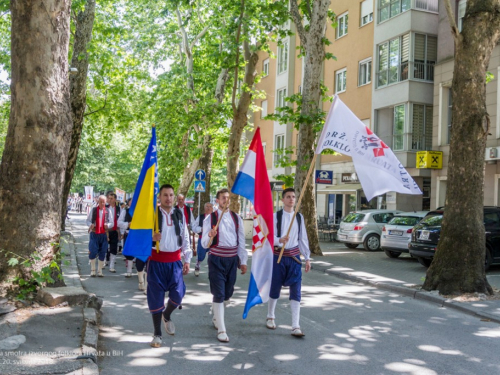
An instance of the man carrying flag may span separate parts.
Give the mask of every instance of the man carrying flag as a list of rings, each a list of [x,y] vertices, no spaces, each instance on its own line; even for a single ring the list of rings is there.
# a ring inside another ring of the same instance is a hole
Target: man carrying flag
[[[290,304],[292,312],[292,335],[296,337],[300,337],[304,336],[300,328],[299,321],[300,317],[301,283],[302,276],[300,254],[305,258],[305,273],[309,272],[310,268],[310,253],[308,239],[303,216],[299,213],[296,215],[289,234],[287,232],[293,218],[296,197],[294,188],[287,188],[282,193],[282,201],[284,205],[284,209],[280,210],[274,214],[274,224],[275,228],[274,245],[274,257],[271,288],[269,296],[267,320],[266,321],[266,327],[270,329],[276,329],[275,318],[275,310],[282,286],[288,286],[290,289]],[[278,263],[279,255],[284,245],[283,259]]]
[[[233,295],[237,272],[237,268],[241,268],[241,274],[245,274],[247,270],[247,263],[248,255],[245,248],[245,240],[243,224],[241,217],[229,209],[229,198],[230,194],[228,189],[222,189],[217,192],[216,201],[219,207],[218,210],[207,216],[203,223],[202,247],[209,248],[208,262],[209,272],[210,290],[213,296],[213,308],[214,318],[213,322],[215,327],[218,331],[217,338],[220,342],[229,342],[224,320],[224,302],[229,300]]]
[[[251,307],[268,301],[273,269],[273,253],[274,233],[273,226],[273,202],[259,128],[257,128],[243,163],[231,191],[246,198],[252,202],[254,209],[252,256],[252,264],[248,294],[243,315],[245,319]]]

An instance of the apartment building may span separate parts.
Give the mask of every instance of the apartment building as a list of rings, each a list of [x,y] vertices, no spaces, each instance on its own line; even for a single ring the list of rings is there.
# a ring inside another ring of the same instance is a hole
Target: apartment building
[[[332,3],[331,8],[337,16],[338,26],[335,30],[328,24],[325,36],[333,43],[325,49],[334,54],[337,59],[325,60],[323,72],[323,82],[328,89],[327,95],[338,94],[357,116],[370,127],[371,119],[373,31],[373,0],[358,1],[340,0]],[[261,112],[254,112],[252,120],[256,126],[260,126],[266,157],[266,162],[277,208],[280,206],[279,197],[283,184],[275,179],[277,175],[294,173],[294,168],[283,168],[278,165],[280,156],[275,150],[291,147],[294,151],[292,158],[296,158],[295,149],[299,141],[298,133],[291,124],[281,125],[277,122],[262,119],[267,115],[274,112],[275,108],[285,106],[284,98],[301,91],[303,72],[303,61],[297,57],[296,47],[301,43],[298,37],[294,35],[283,40],[281,46],[274,44],[270,47],[277,58],[273,59],[266,53],[261,51],[257,73],[264,72],[264,76],[256,87],[265,93],[265,98],[256,100],[255,104],[261,108]],[[353,176],[354,168],[350,157],[339,155],[322,155],[317,164],[317,170],[335,171],[331,183],[317,185],[318,215],[323,216],[334,216],[336,211],[349,212],[349,202],[355,207],[361,205],[356,200],[361,189],[359,184],[342,184],[342,174]],[[329,110],[330,102],[321,103],[325,111]],[[295,25],[291,22],[288,26],[295,33]]]
[[[454,62],[454,45],[446,12],[442,5],[439,10],[437,63],[435,67],[434,78],[434,93],[433,136],[432,140],[433,150],[443,152],[443,168],[432,170],[431,195],[431,208],[445,206],[449,152],[450,133],[453,128],[452,110],[453,102],[450,90],[453,76]],[[490,116],[491,126],[487,140],[484,170],[484,205],[500,206],[500,191],[499,187],[500,181],[500,116],[498,116],[498,108],[500,100],[500,48],[498,45],[493,51],[490,61],[488,70],[496,77],[486,85],[486,97],[487,111]],[[462,23],[466,8],[466,0],[451,1],[455,9],[456,21],[461,31]]]

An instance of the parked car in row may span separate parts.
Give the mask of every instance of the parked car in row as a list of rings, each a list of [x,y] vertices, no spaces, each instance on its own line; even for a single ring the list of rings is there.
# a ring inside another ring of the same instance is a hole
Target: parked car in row
[[[342,219],[337,234],[337,241],[345,243],[346,247],[354,249],[355,248],[362,244],[367,251],[376,251],[380,249],[380,238],[383,226],[389,222],[395,215],[403,211],[397,210],[365,210],[352,212]]]
[[[382,228],[381,243],[381,248],[389,258],[397,258],[403,253],[409,253],[408,244],[411,239],[411,235],[413,228],[421,219],[425,217],[428,211],[420,211],[418,212],[405,212],[397,214]]]
[[[408,245],[410,254],[418,260],[424,267],[429,267],[434,256],[440,237],[441,227],[444,211],[442,208],[434,211],[430,211],[425,218],[420,221],[413,229],[411,240]],[[485,267],[486,271],[492,264],[500,264],[500,207],[484,206],[484,221],[486,241]]]

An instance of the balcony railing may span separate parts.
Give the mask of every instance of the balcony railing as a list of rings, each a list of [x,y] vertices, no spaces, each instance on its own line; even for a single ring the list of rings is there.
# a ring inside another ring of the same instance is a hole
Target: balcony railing
[[[422,80],[428,82],[434,82],[434,67],[435,63],[408,62],[404,62],[397,66],[393,66],[388,69],[378,72],[377,73],[377,87],[382,87],[410,79],[417,80]]]

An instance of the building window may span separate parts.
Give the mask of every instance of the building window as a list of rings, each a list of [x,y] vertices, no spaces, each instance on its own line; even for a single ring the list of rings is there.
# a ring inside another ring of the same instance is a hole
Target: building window
[[[277,167],[280,161],[281,161],[283,157],[282,152],[278,152],[278,150],[284,150],[284,144],[285,138],[284,134],[275,135],[274,159],[274,166]]]
[[[463,20],[465,16],[466,8],[466,0],[460,0],[458,7],[458,26],[459,32],[461,32],[463,27]]]
[[[394,107],[394,118],[393,141],[393,150],[397,151],[404,149],[404,142],[405,120],[405,105],[403,104]]]
[[[284,89],[279,89],[277,92],[276,108],[275,112],[278,114],[280,113],[279,110],[280,107],[285,107],[286,89],[287,88],[282,88]]]
[[[288,56],[288,41],[284,41],[282,45],[278,47],[278,74],[280,74],[286,71],[287,70]]]
[[[268,103],[267,100],[263,100],[261,103],[261,119],[265,119],[263,118],[267,116],[268,107],[267,104]]]
[[[358,86],[362,86],[371,83],[371,72],[372,62],[371,58],[359,62],[359,71],[358,82]]]
[[[337,17],[337,21],[336,36],[337,39],[346,35],[348,31],[348,14],[347,12]]]
[[[413,104],[412,109],[412,122],[411,145],[411,150],[430,150],[432,147],[432,131],[433,111],[433,107],[430,105]]]
[[[336,72],[335,77],[335,93],[337,94],[346,91],[346,68],[345,68]]]
[[[378,19],[379,23],[386,21],[388,19],[398,15],[410,9],[411,7],[411,0],[379,0],[379,15]]]
[[[267,77],[269,74],[269,59],[265,59],[263,62],[263,69],[264,77]]]
[[[439,8],[438,7],[438,0],[415,0],[415,9],[423,10],[437,13]]]
[[[373,0],[364,0],[361,4],[361,15],[360,26],[363,26],[373,21]]]
[[[414,34],[414,38],[413,53],[414,61],[409,61],[410,53],[410,34],[407,34],[381,44],[377,47],[378,55],[377,87],[381,87],[402,81],[410,79],[424,80],[430,82],[434,81],[434,68],[437,58],[437,37],[421,34]]]

